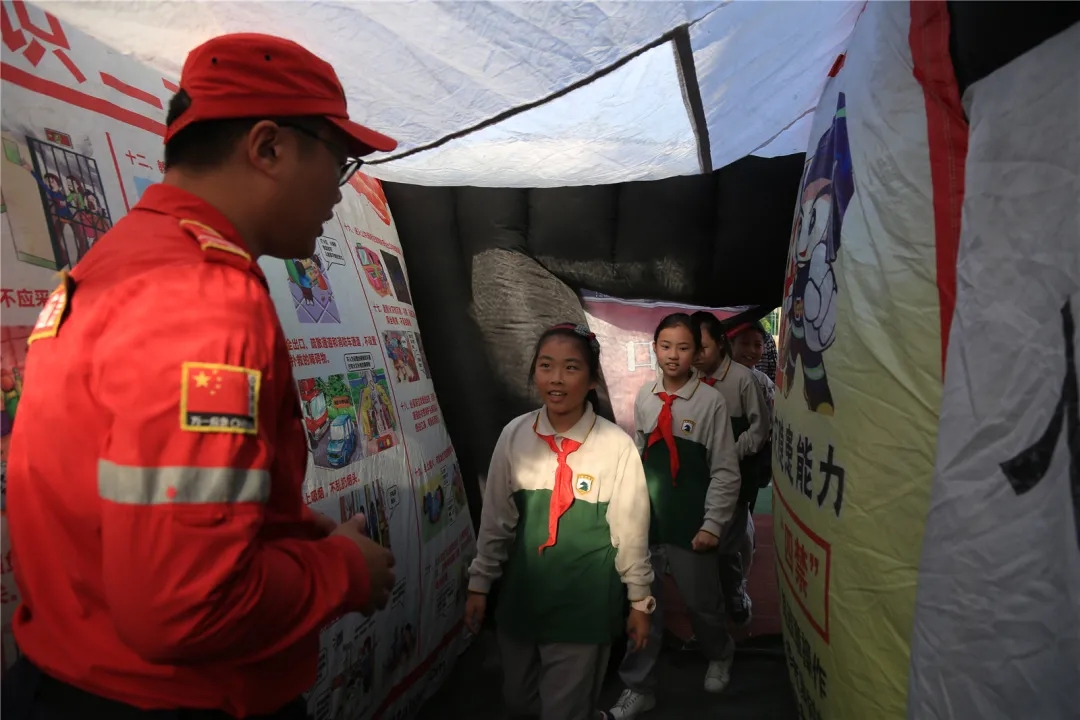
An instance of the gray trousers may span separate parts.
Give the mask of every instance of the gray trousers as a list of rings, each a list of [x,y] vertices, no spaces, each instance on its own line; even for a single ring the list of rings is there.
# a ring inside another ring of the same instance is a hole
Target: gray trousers
[[[755,544],[755,530],[748,506],[744,504],[736,508],[734,517],[727,527],[719,543],[720,582],[725,601],[736,596],[745,590],[747,580],[752,563]]]
[[[504,698],[510,717],[523,716],[538,717],[542,720],[592,720],[610,657],[610,645],[555,643],[536,644],[519,640],[499,631],[498,639],[504,674]]]
[[[620,676],[626,687],[637,692],[651,694],[656,690],[656,666],[662,648],[664,625],[663,581],[666,572],[670,570],[690,615],[692,627],[703,655],[710,661],[729,661],[734,657],[735,644],[726,627],[718,570],[718,555],[716,551],[701,553],[669,545],[650,547],[653,571],[655,576],[651,591],[658,604],[653,614],[648,644],[642,651],[628,652],[620,666]]]

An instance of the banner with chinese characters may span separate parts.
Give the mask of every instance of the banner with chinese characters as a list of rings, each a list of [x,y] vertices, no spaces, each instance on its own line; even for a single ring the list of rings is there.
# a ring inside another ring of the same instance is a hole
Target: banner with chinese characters
[[[310,506],[338,520],[364,513],[371,537],[395,553],[399,581],[388,607],[371,618],[349,615],[324,628],[317,681],[307,700],[316,719],[408,716],[437,687],[467,641],[462,628],[466,568],[475,544],[460,471],[439,408],[412,305],[408,276],[393,220],[378,181],[358,173],[342,191],[344,198],[310,258],[261,260],[288,341],[311,454],[304,490]],[[172,80],[115,53],[32,4],[3,2],[2,211],[0,313],[4,454],[16,418],[28,334],[59,271],[72,267],[139,199],[146,187],[162,179],[163,110],[176,86]],[[18,600],[5,533],[2,563],[3,661],[6,668],[17,656],[9,625]]]
[[[941,58],[948,62],[948,30],[930,32],[941,18],[918,21],[923,32],[910,31],[915,13],[935,8],[935,3],[869,3],[859,21],[846,54],[837,60],[816,111],[795,213],[784,292],[774,428],[774,525],[783,625],[790,672],[802,718],[840,720],[902,718],[906,715],[911,634],[919,561],[937,449],[937,431],[942,392],[942,345],[953,308],[941,300],[956,236],[938,213],[955,207],[956,195],[933,168],[964,163],[934,139],[950,122],[930,111],[931,93],[916,78],[941,77]]]

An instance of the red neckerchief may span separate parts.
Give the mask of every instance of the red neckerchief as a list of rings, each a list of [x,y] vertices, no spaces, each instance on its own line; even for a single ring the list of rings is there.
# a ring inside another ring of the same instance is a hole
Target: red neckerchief
[[[581,447],[582,443],[563,437],[560,448],[553,435],[544,435],[539,432],[538,427],[534,425],[534,430],[538,436],[545,441],[557,457],[557,467],[554,487],[552,493],[549,508],[549,519],[548,523],[549,533],[547,541],[537,549],[541,555],[546,547],[554,546],[557,540],[559,519],[569,508],[574,501],[573,488],[573,472],[567,462],[568,456]]]
[[[714,377],[702,374],[701,381],[711,387],[715,387],[716,383],[725,379],[731,367],[732,360],[728,356],[727,360],[727,364],[723,372],[719,378]]]
[[[648,438],[646,450],[658,441],[663,440],[668,448],[672,481],[673,486],[677,486],[676,479],[680,464],[673,432],[673,417],[671,407],[677,395],[663,392],[657,394],[664,404],[657,419],[656,426]]]

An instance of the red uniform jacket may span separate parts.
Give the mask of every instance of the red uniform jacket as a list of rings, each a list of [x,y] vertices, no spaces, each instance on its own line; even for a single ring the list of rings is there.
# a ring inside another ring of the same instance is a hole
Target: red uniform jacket
[[[10,445],[7,505],[15,574],[22,598],[13,623],[19,649],[48,674],[90,692],[143,708],[215,708],[239,716],[272,712],[307,689],[315,680],[319,629],[344,612],[360,610],[370,592],[363,555],[352,541],[339,536],[318,540],[301,492],[308,452],[287,347],[263,274],[226,218],[206,203],[174,187],[148,187],[140,203],[91,249],[72,273],[66,304],[61,288],[52,295],[31,337],[19,414]]]

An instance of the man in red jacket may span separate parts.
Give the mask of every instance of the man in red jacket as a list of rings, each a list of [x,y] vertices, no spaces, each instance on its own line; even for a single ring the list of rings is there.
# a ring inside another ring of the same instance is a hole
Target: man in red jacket
[[[345,612],[372,613],[385,605],[394,582],[393,555],[365,537],[360,517],[340,525],[307,509],[301,497],[307,450],[288,349],[257,257],[309,257],[361,155],[394,149],[395,141],[349,120],[342,85],[329,65],[294,43],[265,35],[219,36],[189,54],[167,119],[164,183],[148,188],[137,206],[103,237],[51,295],[31,335],[18,422],[10,444],[7,508],[20,602],[14,621],[15,638],[25,657],[4,683],[5,718],[303,718],[301,695],[315,680],[319,630]]]

